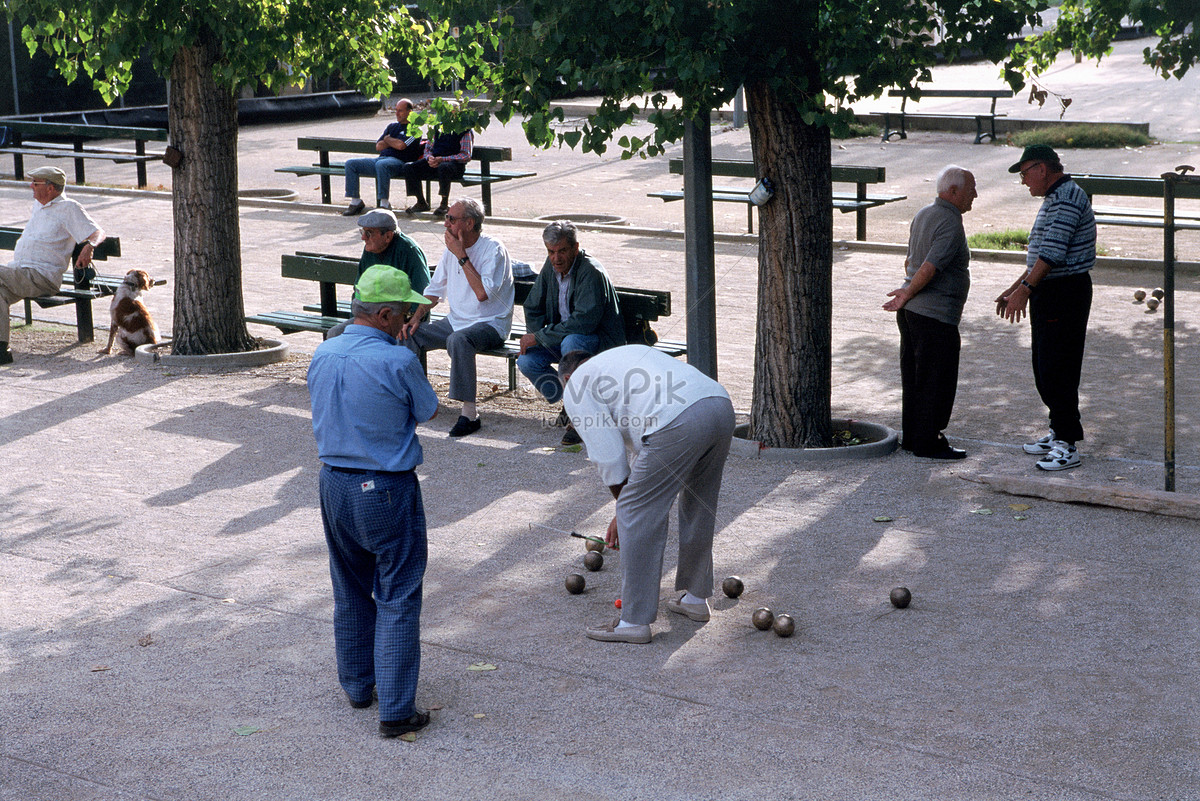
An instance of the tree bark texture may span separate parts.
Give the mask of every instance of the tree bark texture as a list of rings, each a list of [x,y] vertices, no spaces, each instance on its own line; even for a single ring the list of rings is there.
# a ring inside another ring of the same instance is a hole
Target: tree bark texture
[[[213,70],[221,55],[219,45],[213,37],[201,36],[199,44],[179,49],[172,64],[168,115],[172,146],[182,151],[183,159],[172,175],[175,263],[173,353],[179,356],[242,352],[253,349],[254,341],[248,334],[244,320],[239,215],[237,197],[237,106],[233,90],[214,81]]]
[[[776,195],[760,210],[758,309],[750,437],[772,447],[828,447],[831,443],[832,227],[831,146],[828,127],[805,124],[796,103],[786,102],[762,82],[749,82],[745,88],[752,148],[758,178],[768,177],[774,185]]]

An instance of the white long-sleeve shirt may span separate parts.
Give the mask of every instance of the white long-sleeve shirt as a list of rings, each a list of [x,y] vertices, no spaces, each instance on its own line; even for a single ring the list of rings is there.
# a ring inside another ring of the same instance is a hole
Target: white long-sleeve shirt
[[[70,258],[75,245],[86,240],[97,246],[105,239],[104,232],[77,202],[60,195],[44,205],[34,200],[29,221],[15,245],[12,264],[36,270],[52,280],[59,280],[70,265]]]
[[[630,474],[630,454],[641,451],[644,437],[664,427],[697,401],[712,397],[729,398],[727,391],[717,382],[690,365],[644,345],[627,345],[606,350],[589,359],[573,373],[565,388],[564,407],[585,444],[589,461],[596,463],[602,480],[610,487],[622,484]]]

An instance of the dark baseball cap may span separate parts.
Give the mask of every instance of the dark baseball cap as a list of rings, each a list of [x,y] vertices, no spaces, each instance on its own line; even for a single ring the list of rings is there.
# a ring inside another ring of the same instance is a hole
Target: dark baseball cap
[[[1008,171],[1011,173],[1019,173],[1021,164],[1030,161],[1037,161],[1054,163],[1060,160],[1058,155],[1049,145],[1041,144],[1026,146],[1018,162],[1009,167]]]

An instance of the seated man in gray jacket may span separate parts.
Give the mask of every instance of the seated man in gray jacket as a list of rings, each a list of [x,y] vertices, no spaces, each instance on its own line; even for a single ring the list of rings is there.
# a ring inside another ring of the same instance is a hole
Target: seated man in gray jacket
[[[542,233],[549,256],[524,304],[527,332],[520,340],[519,369],[551,404],[562,400],[563,387],[554,365],[568,352],[583,351],[592,354],[625,344],[624,325],[619,310],[616,292],[609,277],[600,264],[580,249],[575,226],[570,221],[553,221]],[[560,413],[557,423],[568,427],[562,441],[564,445],[578,444],[581,440],[565,418],[565,413]]]

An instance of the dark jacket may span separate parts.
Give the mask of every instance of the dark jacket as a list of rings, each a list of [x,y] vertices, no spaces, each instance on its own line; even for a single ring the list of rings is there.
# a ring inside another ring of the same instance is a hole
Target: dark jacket
[[[624,324],[619,311],[616,291],[603,267],[581,250],[569,273],[568,305],[571,315],[565,322],[561,320],[558,307],[558,284],[554,270],[547,259],[523,305],[527,331],[534,334],[539,346],[558,346],[568,334],[593,334],[599,336],[601,350],[625,344]]]

